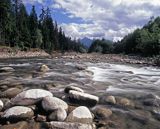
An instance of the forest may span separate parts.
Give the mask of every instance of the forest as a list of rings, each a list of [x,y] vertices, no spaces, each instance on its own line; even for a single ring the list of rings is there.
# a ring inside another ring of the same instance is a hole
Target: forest
[[[95,40],[91,46],[89,50],[89,52],[94,52],[109,53],[113,53],[120,54],[118,53],[127,54],[143,56],[155,56],[160,54],[160,17],[155,18],[153,17],[152,17],[149,22],[140,29],[136,29],[134,32],[127,35],[120,41],[116,42],[114,42],[102,39],[103,40]]]
[[[15,47],[21,50],[28,50],[31,48],[39,48],[44,50],[49,53],[56,51],[64,52],[67,51],[74,51],[81,52],[85,51],[85,47],[81,44],[79,40],[72,40],[71,37],[67,37],[63,31],[62,28],[57,25],[57,22],[52,19],[51,14],[51,10],[48,8],[43,8],[42,6],[41,13],[38,17],[36,11],[35,6],[32,6],[32,10],[31,10],[29,15],[27,11],[26,12],[26,8],[22,1],[23,0],[0,0],[0,42],[1,46],[4,46]]]

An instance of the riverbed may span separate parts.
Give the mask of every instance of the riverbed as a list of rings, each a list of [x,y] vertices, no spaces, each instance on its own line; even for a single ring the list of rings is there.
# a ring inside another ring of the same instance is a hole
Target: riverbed
[[[22,86],[24,90],[35,88],[40,88],[49,90],[53,92],[58,97],[63,97],[63,91],[66,86],[73,85],[83,89],[86,92],[97,96],[101,99],[98,105],[102,105],[112,110],[113,113],[106,122],[111,121],[114,123],[110,128],[123,129],[159,129],[160,127],[160,68],[155,67],[151,66],[143,66],[128,64],[119,64],[115,62],[109,63],[101,62],[95,63],[87,61],[83,62],[72,59],[54,58],[56,59],[46,58],[24,58],[19,59],[5,59],[0,61],[0,68],[5,67],[11,67],[15,69],[15,72],[0,73],[0,88],[2,92],[6,87],[13,87]],[[50,68],[50,70],[44,73],[38,71],[39,67],[44,64]],[[108,96],[112,96],[116,98],[116,103],[112,103],[107,101],[106,99]],[[122,100],[124,100],[122,104]]]

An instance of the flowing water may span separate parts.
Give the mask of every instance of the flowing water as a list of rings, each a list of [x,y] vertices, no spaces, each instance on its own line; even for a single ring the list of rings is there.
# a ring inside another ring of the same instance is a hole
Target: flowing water
[[[62,92],[64,87],[68,85],[75,85],[83,89],[87,92],[96,95],[103,99],[105,97],[109,95],[114,96],[118,98],[125,98],[129,99],[134,106],[129,107],[125,107],[117,105],[110,105],[106,103],[100,101],[100,104],[112,109],[113,115],[110,119],[113,121],[117,122],[119,128],[124,129],[143,129],[160,129],[160,69],[155,67],[142,67],[133,65],[129,65],[102,63],[87,63],[89,62],[78,63],[75,61],[60,59],[54,59],[34,58],[32,59],[9,59],[0,61],[0,67],[11,67],[15,69],[15,72],[7,73],[0,73],[0,85],[6,85],[10,86],[17,85],[22,85],[26,88],[43,88],[49,85],[53,85],[52,91],[56,93]],[[38,68],[43,64],[47,64],[50,69],[51,70],[45,73],[38,72]],[[79,71],[76,67],[76,65],[86,66],[86,70]]]

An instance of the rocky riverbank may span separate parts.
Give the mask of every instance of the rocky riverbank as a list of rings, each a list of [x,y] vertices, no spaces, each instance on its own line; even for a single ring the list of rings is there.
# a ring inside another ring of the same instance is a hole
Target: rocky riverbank
[[[28,51],[21,51],[17,49],[13,48],[5,47],[0,47],[0,59],[13,58],[20,58],[35,57],[49,57],[50,55],[44,51],[39,49],[32,49]]]

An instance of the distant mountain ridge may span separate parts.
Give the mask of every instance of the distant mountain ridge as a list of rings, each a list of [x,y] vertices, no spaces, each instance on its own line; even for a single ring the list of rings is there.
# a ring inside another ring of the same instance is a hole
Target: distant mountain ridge
[[[93,42],[94,41],[86,37],[85,37],[79,41],[81,42],[81,43],[88,48],[90,47]]]

